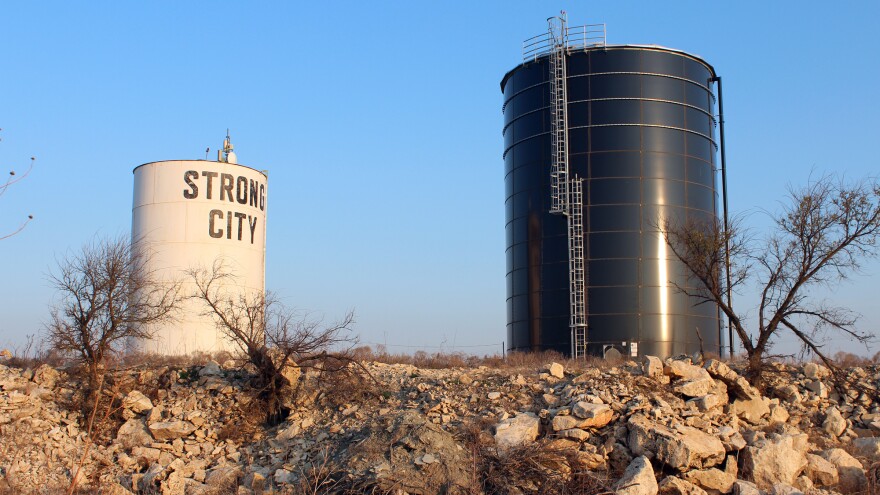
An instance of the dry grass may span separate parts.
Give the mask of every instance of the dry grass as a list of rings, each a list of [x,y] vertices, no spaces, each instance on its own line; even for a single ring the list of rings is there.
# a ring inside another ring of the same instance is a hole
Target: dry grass
[[[255,438],[257,433],[262,430],[265,420],[265,406],[259,399],[252,394],[248,398],[239,402],[228,413],[229,417],[235,419],[225,421],[217,432],[217,442],[230,441],[240,445],[249,443]]]
[[[43,364],[48,364],[56,368],[63,366],[65,362],[64,356],[53,350],[46,348],[45,342],[34,335],[28,335],[23,344],[14,347],[10,350],[11,356],[5,359],[0,358],[0,364],[10,367],[25,369],[35,369]]]
[[[489,495],[510,493],[513,486],[525,493],[548,494],[595,495],[603,493],[614,493],[610,488],[610,482],[604,476],[579,467],[576,454],[572,450],[559,448],[546,441],[539,441],[530,445],[510,450],[500,455],[493,449],[482,449],[477,453],[481,456],[478,461],[481,466],[482,490]]]
[[[203,366],[210,361],[214,361],[221,364],[229,360],[235,360],[236,358],[233,354],[225,351],[215,353],[199,352],[183,355],[164,355],[151,353],[131,352],[126,353],[113,360],[110,364],[112,368],[130,369],[147,367],[154,368],[158,367],[187,368],[198,366]]]
[[[880,462],[874,462],[866,468],[866,473],[868,480],[868,484],[867,491],[868,495],[880,495]]]
[[[368,346],[362,346],[355,349],[353,355],[356,360],[362,362],[378,362],[388,364],[404,364],[426,369],[475,368],[482,366],[499,369],[540,369],[549,363],[556,362],[562,364],[567,371],[577,372],[590,368],[605,369],[623,364],[626,360],[608,360],[596,357],[588,357],[584,359],[570,359],[558,352],[550,351],[530,353],[520,352],[512,352],[503,357],[499,355],[489,355],[479,356],[453,352],[449,353],[445,352],[429,353],[422,351],[418,351],[412,354],[396,353],[390,353],[382,346],[378,346],[375,350]]]
[[[511,449],[504,453],[497,452],[491,430],[494,421],[484,417],[478,417],[462,425],[458,433],[459,440],[471,452],[472,464],[470,486],[472,494],[499,495],[512,493],[578,495],[597,495],[603,493],[614,493],[609,489],[610,482],[605,475],[581,468],[576,453],[570,449],[555,446],[552,440],[544,439],[522,447]]]

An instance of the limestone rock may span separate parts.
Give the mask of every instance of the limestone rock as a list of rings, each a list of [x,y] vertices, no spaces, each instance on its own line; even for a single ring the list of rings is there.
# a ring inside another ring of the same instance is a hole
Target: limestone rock
[[[283,469],[277,469],[274,473],[273,477],[275,481],[275,483],[280,485],[294,482],[296,478],[293,472]]]
[[[814,487],[814,483],[806,476],[802,475],[795,481],[794,488],[804,493],[810,493],[815,492]]]
[[[592,427],[590,428],[599,428],[605,426],[612,420],[613,414],[613,410],[608,406],[604,404],[595,404],[581,401],[576,403],[572,408],[573,415],[584,420],[578,428]]]
[[[143,420],[139,418],[131,418],[119,428],[116,437],[116,441],[122,445],[124,449],[130,450],[135,447],[148,445],[153,439]]]
[[[708,495],[706,491],[690,482],[674,476],[668,476],[659,483],[659,495]]]
[[[734,495],[765,495],[758,488],[754,483],[742,480],[738,480],[734,482],[733,491]]]
[[[296,422],[290,424],[290,425],[279,430],[276,436],[276,439],[282,441],[287,441],[295,438],[301,433],[302,429],[300,423],[294,423]]]
[[[727,455],[724,467],[724,472],[725,472],[731,475],[735,478],[738,476],[739,469],[738,466],[738,462],[737,458],[731,455]]]
[[[740,432],[728,426],[720,428],[718,434],[727,452],[735,451],[739,451],[748,444]]]
[[[652,377],[657,377],[663,375],[663,363],[658,357],[645,355],[643,360],[642,369],[645,376]]]
[[[199,372],[199,376],[203,377],[206,376],[221,376],[223,373],[221,366],[215,361],[211,360],[204,366],[203,366]]]
[[[594,452],[577,451],[576,454],[578,464],[584,468],[593,471],[602,471],[607,469],[607,462],[604,456],[598,453]]]
[[[132,495],[132,492],[123,486],[116,482],[112,482],[101,488],[101,495]]]
[[[151,433],[156,440],[172,440],[188,436],[196,430],[195,425],[188,421],[166,421],[164,422],[157,422],[149,425],[149,429]]]
[[[838,437],[846,430],[847,423],[837,408],[830,408],[822,425],[823,430],[833,436]]]
[[[747,400],[760,399],[761,395],[759,391],[750,384],[745,378],[741,376],[724,363],[715,359],[711,359],[704,364],[704,368],[712,377],[721,381],[727,385],[729,391],[737,398]]]
[[[798,443],[798,439],[791,435],[775,435],[774,437],[762,439],[747,447],[743,451],[743,467],[745,474],[751,478],[758,486],[768,488],[779,482],[792,484],[801,473],[807,465],[807,460]]]
[[[658,460],[676,469],[681,470],[707,468],[717,465],[723,461],[726,453],[723,445],[719,439],[700,430],[689,426],[679,426],[673,429],[658,423],[653,422],[643,415],[633,415],[628,422],[629,430],[628,441],[629,447],[635,455],[645,455],[656,456]]]
[[[564,367],[558,363],[555,362],[548,364],[545,368],[550,375],[556,378],[560,378],[560,379],[564,377]]]
[[[729,473],[720,470],[716,468],[711,468],[707,470],[693,470],[680,475],[685,480],[700,487],[710,494],[716,493],[726,494],[731,493],[733,489],[733,485],[736,480],[735,476]]]
[[[133,390],[123,399],[122,404],[124,408],[138,414],[151,410],[153,407],[151,400],[141,392],[136,390]]]
[[[806,388],[814,393],[821,398],[828,398],[828,388],[825,383],[820,380],[816,380],[807,384]]]
[[[876,437],[868,437],[866,438],[857,438],[853,440],[853,446],[858,454],[873,459],[880,459],[880,438]]]
[[[580,441],[582,442],[588,440],[590,437],[590,433],[582,429],[578,428],[563,430],[558,432],[559,435],[564,438],[568,438]]]
[[[663,372],[667,375],[678,379],[693,380],[705,378],[711,378],[707,371],[700,367],[688,363],[684,361],[676,360],[667,360]]]
[[[526,445],[535,441],[539,434],[540,428],[540,419],[534,414],[530,412],[521,412],[512,418],[508,418],[496,425],[495,442],[499,451],[503,452],[511,448]]]
[[[708,394],[714,390],[716,386],[715,381],[709,377],[704,377],[692,380],[682,381],[673,386],[675,391],[680,394],[690,398],[704,396]]]
[[[646,456],[641,456],[636,458],[629,464],[620,480],[615,485],[616,495],[657,495],[659,488],[650,462]]]
[[[285,357],[283,353],[274,348],[269,351],[269,356],[276,368],[281,369],[281,374],[287,381],[290,387],[296,386],[302,375],[302,371],[294,360],[289,357]]]
[[[746,400],[740,399],[736,400],[732,403],[731,412],[743,419],[753,424],[759,423],[763,417],[769,415],[770,411],[769,407],[762,397],[757,399]]]
[[[48,389],[54,388],[60,377],[60,373],[49,365],[43,364],[34,371],[33,381],[39,385]]]
[[[205,484],[214,487],[234,487],[238,477],[241,473],[241,467],[234,465],[220,465],[207,472],[205,480]]]
[[[172,471],[160,485],[161,495],[185,495],[186,491],[186,486],[185,479],[181,473],[177,471]]]
[[[820,456],[828,461],[837,468],[839,479],[839,491],[846,493],[852,493],[862,489],[867,485],[867,478],[863,466],[860,462],[845,451],[839,448],[835,448],[820,452]]]
[[[782,406],[778,404],[770,404],[770,413],[768,419],[770,423],[783,423],[787,422],[790,416],[787,410]]]
[[[577,428],[579,428],[583,420],[571,415],[557,415],[552,419],[551,426],[555,432]]]
[[[824,378],[830,375],[830,371],[825,367],[816,363],[811,362],[803,365],[803,372],[805,377],[811,379],[819,379]]]
[[[802,398],[797,386],[793,384],[784,384],[774,389],[774,393],[779,397],[791,403],[796,403],[801,402]]]
[[[803,491],[793,486],[783,483],[777,483],[772,486],[770,492],[771,495],[805,495]]]
[[[837,468],[830,462],[820,456],[808,453],[806,456],[808,463],[805,469],[805,473],[814,483],[825,486],[831,486],[835,485],[839,482],[839,478]]]

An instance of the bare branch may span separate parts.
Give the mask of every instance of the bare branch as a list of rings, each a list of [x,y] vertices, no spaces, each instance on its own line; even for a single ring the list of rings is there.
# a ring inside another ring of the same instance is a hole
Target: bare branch
[[[267,407],[267,420],[270,424],[282,421],[285,415],[282,395],[293,395],[300,385],[290,381],[303,370],[318,370],[322,376],[348,373],[354,360],[351,353],[357,341],[350,333],[355,317],[351,311],[339,321],[326,325],[286,307],[272,293],[259,291],[249,293],[236,290],[229,293],[224,282],[235,278],[223,261],[217,259],[210,269],[196,268],[188,271],[196,287],[196,294],[191,296],[204,302],[205,310],[203,314],[212,318],[220,331],[242,351],[258,372],[255,385]]]
[[[35,157],[31,157],[29,165],[26,171],[18,176],[14,170],[10,170],[7,180],[0,186],[0,198],[8,191],[9,187],[25,179],[31,172],[33,168],[35,160]],[[28,215],[26,219],[21,223],[17,229],[1,236],[0,237],[0,241],[1,241],[14,236],[22,231],[33,219],[33,215]]]
[[[159,281],[154,273],[147,269],[147,256],[134,248],[127,238],[118,237],[113,239],[99,239],[82,247],[80,251],[58,261],[56,270],[49,275],[50,282],[59,293],[59,301],[51,310],[51,319],[47,327],[47,338],[54,349],[76,356],[77,360],[89,366],[91,379],[97,384],[107,357],[118,350],[125,341],[132,338],[142,339],[151,337],[150,325],[173,320],[180,300],[180,283],[173,281]]]
[[[789,188],[787,200],[780,213],[772,216],[775,228],[764,240],[762,246],[740,234],[738,225],[733,224],[725,233],[716,222],[674,224],[668,221],[662,223],[662,231],[672,251],[691,271],[698,287],[683,290],[686,294],[716,303],[732,322],[749,357],[749,375],[757,382],[774,337],[780,325],[792,331],[809,348],[824,359],[820,352],[819,329],[830,328],[860,342],[868,342],[873,337],[855,330],[857,316],[845,309],[812,302],[813,288],[834,286],[860,270],[864,259],[877,257],[880,238],[880,183],[875,179],[866,179],[852,184],[827,175],[811,181],[802,189]],[[747,334],[737,313],[725,303],[728,291],[753,279],[762,286],[758,303],[758,328],[754,339]],[[724,252],[726,242],[731,243],[731,287],[724,287],[722,279]],[[813,331],[808,333],[798,329],[792,317],[812,322]],[[757,274],[749,269],[755,266],[761,268]]]
[[[0,185],[0,196],[4,195],[9,187],[25,179],[30,173],[32,171],[35,160],[35,157],[31,157],[28,168],[23,174],[17,176],[14,170],[10,171],[6,181],[4,184]]]

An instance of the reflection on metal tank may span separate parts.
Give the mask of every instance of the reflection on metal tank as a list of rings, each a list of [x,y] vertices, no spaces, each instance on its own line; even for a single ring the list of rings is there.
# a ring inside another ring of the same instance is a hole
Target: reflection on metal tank
[[[720,344],[719,314],[716,305],[698,304],[675,288],[693,285],[682,263],[673,256],[656,227],[660,215],[675,220],[717,218],[715,181],[714,98],[710,84],[715,70],[703,60],[683,52],[652,46],[607,46],[603,44],[566,51],[567,155],[571,175],[582,179],[583,243],[587,324],[586,353],[599,356],[613,348],[627,355],[673,355],[704,350],[718,353]],[[564,216],[551,214],[551,168],[553,161],[550,55],[544,52],[509,71],[500,84],[503,92],[507,281],[507,348],[516,351],[553,350],[571,354],[568,227]]]
[[[210,268],[215,260],[223,260],[226,267],[236,278],[225,281],[221,290],[230,297],[264,290],[265,280],[266,193],[267,179],[265,173],[234,163],[230,145],[227,161],[186,160],[147,163],[134,169],[134,196],[132,218],[132,235],[136,248],[148,254],[147,269],[155,272],[160,279],[183,281],[185,296],[194,293],[194,286],[185,272],[192,268]],[[142,351],[171,355],[232,350],[231,344],[221,334],[199,300],[192,299],[184,302],[177,321],[152,328],[156,338],[137,344]]]

